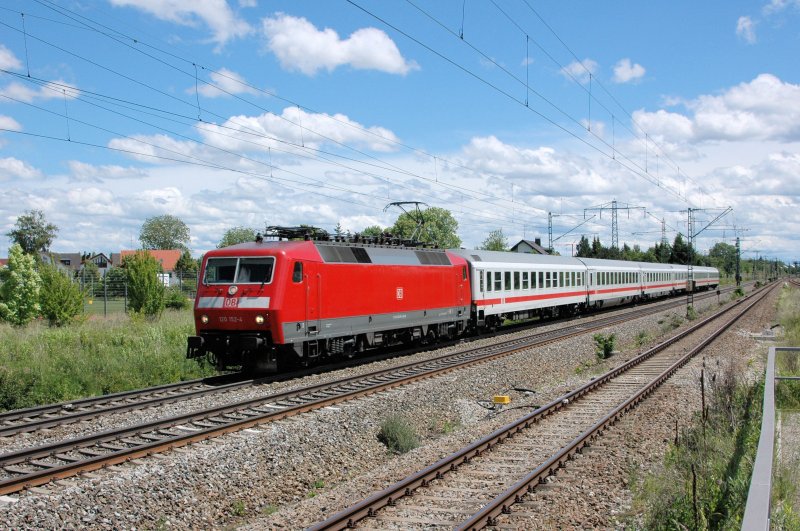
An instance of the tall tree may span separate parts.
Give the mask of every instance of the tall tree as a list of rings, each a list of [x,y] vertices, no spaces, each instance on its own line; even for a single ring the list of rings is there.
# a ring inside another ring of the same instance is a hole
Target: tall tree
[[[197,260],[193,259],[189,251],[184,251],[179,258],[175,266],[175,271],[182,277],[188,277],[196,274],[198,265],[197,264]]]
[[[15,243],[9,250],[8,267],[0,269],[0,319],[7,321],[18,326],[23,326],[39,315],[40,309],[40,298],[41,278],[35,267],[35,261],[32,255],[24,253],[22,247]]]
[[[424,226],[417,232],[419,241],[436,244],[439,248],[459,248],[462,240],[457,236],[458,223],[449,210],[437,207],[431,207],[422,212]],[[411,214],[404,212],[399,216],[394,225],[389,231],[394,235],[403,238],[410,238],[418,228],[418,220]]]
[[[242,243],[251,242],[255,241],[256,235],[255,229],[242,226],[237,226],[227,230],[218,244],[216,248],[221,248]]]
[[[718,242],[709,250],[709,257],[714,265],[724,271],[726,275],[731,276],[735,270],[737,253],[735,246],[722,242]]]
[[[489,236],[484,241],[479,249],[493,251],[506,251],[508,248],[508,241],[501,228],[490,232]]]
[[[180,219],[174,216],[167,214],[148,218],[142,226],[139,237],[144,249],[161,250],[168,250],[175,249],[188,250],[188,244],[190,240],[190,232],[188,226]]]
[[[47,222],[42,211],[38,210],[32,210],[18,217],[13,230],[6,234],[11,241],[19,245],[24,253],[29,254],[48,251],[58,231],[58,227],[51,223]]]
[[[684,241],[682,236],[680,233],[676,235],[672,248],[671,256],[669,262],[675,264],[687,264],[689,253],[689,247]]]
[[[576,257],[581,257],[588,258],[592,256],[592,249],[586,236],[582,235],[580,240],[576,248]]]

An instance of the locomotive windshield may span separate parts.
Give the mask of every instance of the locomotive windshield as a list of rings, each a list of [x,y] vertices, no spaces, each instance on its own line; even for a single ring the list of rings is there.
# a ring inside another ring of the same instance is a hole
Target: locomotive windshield
[[[274,265],[274,257],[238,258],[229,258],[209,258],[206,265],[204,280],[205,284],[238,284],[249,283],[266,284],[271,283]]]

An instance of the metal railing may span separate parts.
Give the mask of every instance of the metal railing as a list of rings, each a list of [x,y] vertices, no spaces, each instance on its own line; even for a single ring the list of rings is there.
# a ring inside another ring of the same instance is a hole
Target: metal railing
[[[747,531],[756,530],[768,530],[770,526],[771,495],[775,434],[775,380],[783,380],[798,379],[794,377],[775,376],[775,360],[777,351],[790,352],[800,352],[800,347],[769,347],[766,371],[761,429],[756,458],[752,474],[742,525],[742,529]]]

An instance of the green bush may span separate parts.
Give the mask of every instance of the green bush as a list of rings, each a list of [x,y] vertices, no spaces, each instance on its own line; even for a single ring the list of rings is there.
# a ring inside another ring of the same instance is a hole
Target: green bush
[[[10,249],[7,267],[0,270],[0,318],[16,326],[24,326],[38,316],[40,311],[39,296],[41,284],[41,279],[35,267],[35,260],[33,256],[24,254],[19,244],[14,244]]]
[[[190,307],[190,302],[185,293],[179,288],[171,287],[166,289],[164,300],[164,304],[166,308],[178,310],[186,309]]]
[[[387,446],[390,451],[397,454],[403,454],[419,446],[418,436],[406,418],[397,415],[393,415],[384,420],[378,434],[378,440]]]
[[[213,367],[204,361],[186,359],[186,337],[194,332],[194,324],[191,312],[169,312],[156,319],[133,319],[121,313],[107,319],[95,318],[61,327],[49,327],[45,323],[35,322],[22,329],[5,324],[0,325],[0,409],[15,409],[49,403],[65,401],[202,377],[215,374]]]
[[[161,269],[160,265],[152,255],[143,251],[138,251],[133,255],[126,258],[124,262],[127,277],[129,308],[134,312],[142,314],[148,317],[154,317],[160,315],[164,308],[164,300],[165,288],[158,276]]]
[[[616,338],[615,334],[605,335],[601,334],[592,335],[596,345],[596,354],[599,359],[605,359],[611,356],[614,350]]]
[[[694,307],[690,305],[690,306],[687,307],[687,311],[686,316],[687,320],[692,321],[696,319],[697,319],[697,312]]]
[[[42,281],[42,288],[40,294],[40,303],[42,316],[46,318],[51,326],[62,326],[73,321],[82,314],[84,294],[77,283],[72,281],[69,276],[54,266],[44,264],[40,269],[40,274]]]

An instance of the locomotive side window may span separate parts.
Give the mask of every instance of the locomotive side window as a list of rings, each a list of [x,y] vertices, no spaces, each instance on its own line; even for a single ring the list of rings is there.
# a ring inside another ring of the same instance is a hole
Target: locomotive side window
[[[232,284],[234,281],[237,263],[237,258],[209,258],[206,264],[204,279],[204,284]]]
[[[466,280],[467,278],[467,270],[466,266],[463,266],[462,269],[462,280]]]
[[[296,283],[302,282],[303,278],[303,266],[302,262],[295,262],[293,269],[292,281]]]

